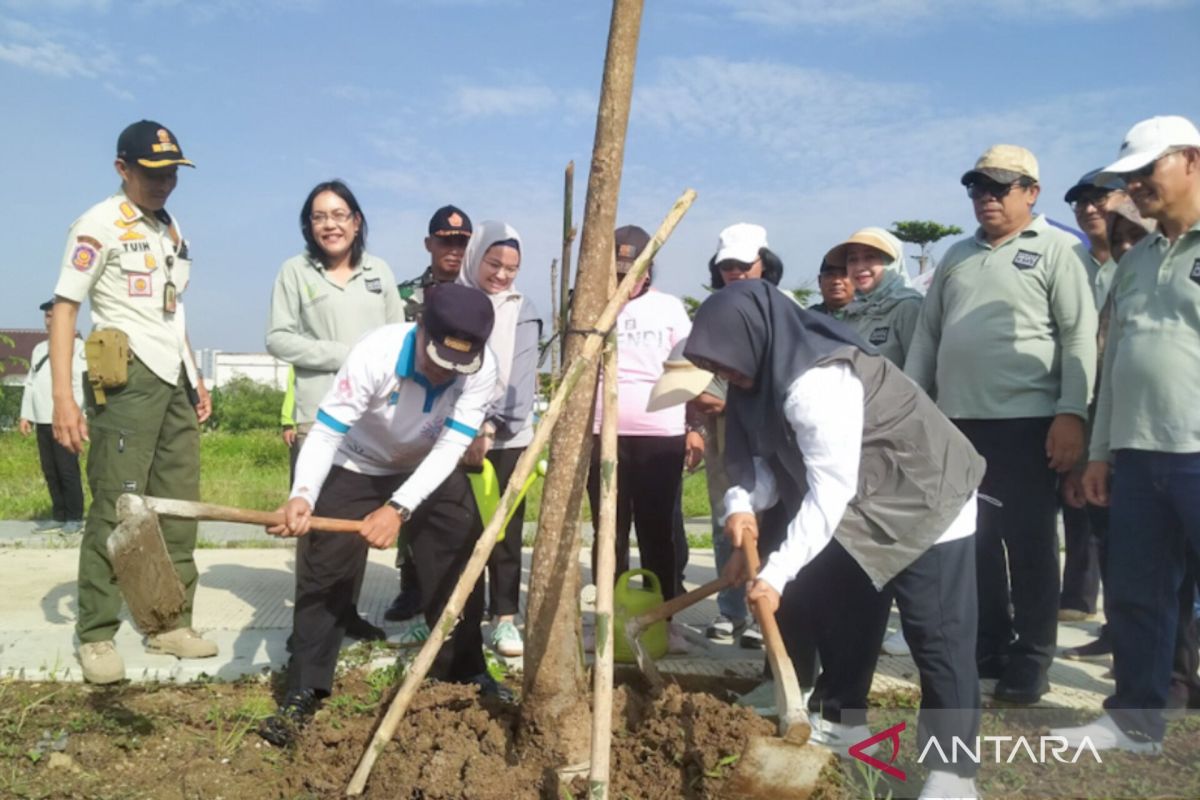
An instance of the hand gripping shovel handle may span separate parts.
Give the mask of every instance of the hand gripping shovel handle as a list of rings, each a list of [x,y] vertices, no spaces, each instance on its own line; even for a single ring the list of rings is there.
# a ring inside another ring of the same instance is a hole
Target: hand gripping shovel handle
[[[170,517],[186,519],[234,522],[267,526],[281,525],[284,521],[284,513],[252,510],[223,506],[200,502],[148,496],[143,496],[146,507],[157,514]],[[363,525],[362,520],[353,520],[311,517],[311,530],[340,533],[360,533]]]

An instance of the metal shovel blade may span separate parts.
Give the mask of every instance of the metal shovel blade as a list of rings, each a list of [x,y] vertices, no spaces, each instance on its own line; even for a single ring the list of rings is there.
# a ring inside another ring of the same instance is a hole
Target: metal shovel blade
[[[146,636],[174,629],[187,604],[185,592],[165,545],[157,516],[138,495],[122,494],[117,501],[118,524],[108,538],[106,546],[115,577],[136,627]]]

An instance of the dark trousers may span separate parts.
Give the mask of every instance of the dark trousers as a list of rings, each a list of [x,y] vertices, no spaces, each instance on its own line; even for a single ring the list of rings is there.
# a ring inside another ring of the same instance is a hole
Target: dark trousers
[[[951,754],[954,737],[970,743],[978,733],[980,698],[978,676],[974,659],[978,593],[975,586],[975,546],[971,536],[932,547],[879,591],[840,543],[832,540],[792,583],[801,583],[807,576],[820,575],[831,592],[822,604],[788,610],[791,619],[803,613],[813,619],[822,668],[808,706],[828,720],[848,724],[865,724],[867,700],[893,598],[899,607],[903,631],[919,672],[922,698],[919,725],[920,752],[931,737],[937,739],[946,754]],[[937,765],[964,776],[973,776],[979,767],[968,759],[959,759],[966,763]],[[790,604],[803,595],[784,593],[784,604]]]
[[[1112,478],[1110,526],[1107,544],[1106,613],[1113,647],[1115,691],[1105,702],[1105,707],[1124,731],[1138,738],[1161,741],[1166,727],[1160,711],[1165,707],[1175,659],[1188,554],[1200,555],[1200,453],[1179,454],[1130,450],[1117,451]]]
[[[288,670],[288,689],[314,689],[327,696],[331,690],[338,654],[345,631],[345,621],[353,606],[354,585],[361,585],[369,545],[359,535],[310,533],[307,548],[297,551],[296,586],[292,640],[292,655]],[[457,470],[423,503],[407,524],[419,529],[412,544],[423,586],[432,593],[422,598],[427,624],[435,624],[468,558],[480,531],[475,504],[465,475]],[[404,480],[406,475],[366,476],[333,466],[323,486],[314,514],[345,519],[361,519],[382,506]],[[464,608],[460,622],[444,642],[429,673],[432,678],[444,680],[465,680],[486,670],[482,652],[482,590],[478,585]]]
[[[828,607],[831,597],[840,596],[842,589],[839,579],[820,569],[813,569],[811,562],[785,588],[776,618],[787,653],[793,664],[799,685],[807,690],[814,687],[818,672],[816,611]],[[781,502],[758,515],[760,557],[765,561],[786,538],[790,516]],[[852,579],[866,575],[854,564],[856,574]],[[770,667],[768,662],[764,671],[769,675]]]
[[[675,506],[679,500],[684,456],[684,437],[620,436],[618,442],[616,547],[616,572],[617,576],[629,570],[629,541],[631,525],[636,527],[642,566],[652,571],[659,579],[665,599],[672,599],[678,592],[679,569],[677,561],[675,527]],[[594,528],[598,523],[600,481],[599,456],[600,445],[598,435],[593,442],[591,467],[588,478],[588,492]],[[592,546],[592,571],[595,575],[596,547]]]
[[[505,531],[505,539],[497,543],[488,561],[487,572],[489,614],[494,617],[514,615],[518,613],[522,567],[521,558],[525,508],[525,503],[523,499],[517,506]],[[498,484],[503,492],[506,488],[517,462],[524,452],[522,448],[494,449],[487,455],[495,470]]]
[[[57,443],[53,437],[53,425],[40,423],[35,426],[41,467],[51,498],[53,519],[60,522],[71,521],[83,521],[84,500],[78,456]]]
[[[1054,657],[1057,638],[1057,614],[1060,585],[1057,527],[1057,474],[1046,465],[1045,444],[1051,418],[953,421],[987,462],[986,474],[979,490],[977,533],[975,537],[979,619],[977,651],[979,667],[988,674],[1020,675],[1023,682],[1044,677]]]
[[[1103,527],[1107,525],[1107,510],[1089,504],[1082,508],[1074,508],[1063,503],[1062,508],[1065,550],[1059,608],[1078,610],[1090,614],[1095,614],[1102,576],[1100,565],[1100,544],[1103,534]]]

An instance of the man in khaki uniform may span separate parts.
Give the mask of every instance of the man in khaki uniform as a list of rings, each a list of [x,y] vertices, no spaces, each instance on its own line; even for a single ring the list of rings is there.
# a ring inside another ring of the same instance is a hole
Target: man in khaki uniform
[[[211,413],[211,401],[198,374],[186,335],[182,296],[189,283],[191,264],[188,242],[164,207],[176,184],[179,164],[190,166],[172,132],[157,123],[144,120],[128,126],[118,138],[115,167],[122,180],[120,191],[86,211],[71,227],[55,293],[57,302],[50,329],[54,436],[59,443],[76,454],[90,438],[87,472],[93,498],[80,548],[79,577],[78,653],[84,678],[91,683],[112,683],[124,678],[124,663],[113,645],[122,601],[107,554],[106,540],[116,524],[115,503],[120,493],[133,492],[190,500],[199,500],[199,426]],[[161,519],[167,549],[186,590],[187,605],[178,629],[147,638],[148,651],[192,658],[216,656],[217,647],[191,630],[191,604],[198,576],[193,558],[196,522]],[[102,355],[89,348],[89,372],[93,382],[104,372],[106,385],[92,391],[86,420],[71,390],[71,354],[79,304],[89,298],[96,336],[103,333]],[[127,341],[129,359],[113,357]]]

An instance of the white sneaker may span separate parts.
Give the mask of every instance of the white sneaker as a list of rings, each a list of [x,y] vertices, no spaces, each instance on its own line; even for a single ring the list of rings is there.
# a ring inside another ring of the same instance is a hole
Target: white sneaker
[[[691,651],[691,647],[682,630],[681,626],[673,622],[669,624],[668,633],[668,653],[678,655],[689,654]]]
[[[125,668],[121,657],[110,639],[96,642],[79,644],[78,655],[84,681],[93,684],[111,684],[125,679]]]
[[[1080,747],[1086,739],[1096,751],[1120,750],[1138,754],[1158,755],[1162,753],[1162,741],[1137,741],[1128,736],[1107,713],[1091,723],[1075,727],[1051,729],[1048,735],[1064,738],[1069,746]]]
[[[865,725],[850,725],[832,722],[824,719],[819,712],[809,712],[809,722],[812,732],[809,741],[823,746],[843,758],[849,757],[849,748],[873,735],[869,727]],[[872,754],[882,742],[878,742],[863,749],[864,753]]]
[[[892,656],[907,656],[911,654],[910,648],[904,636],[902,629],[897,629],[894,633],[885,638],[881,648],[884,654]]]
[[[518,657],[523,655],[523,642],[519,631],[512,620],[503,620],[496,624],[491,635],[491,643],[496,652],[505,657]]]
[[[919,796],[918,800],[978,800],[979,794],[973,778],[966,778],[947,771],[933,770],[929,774]]]

